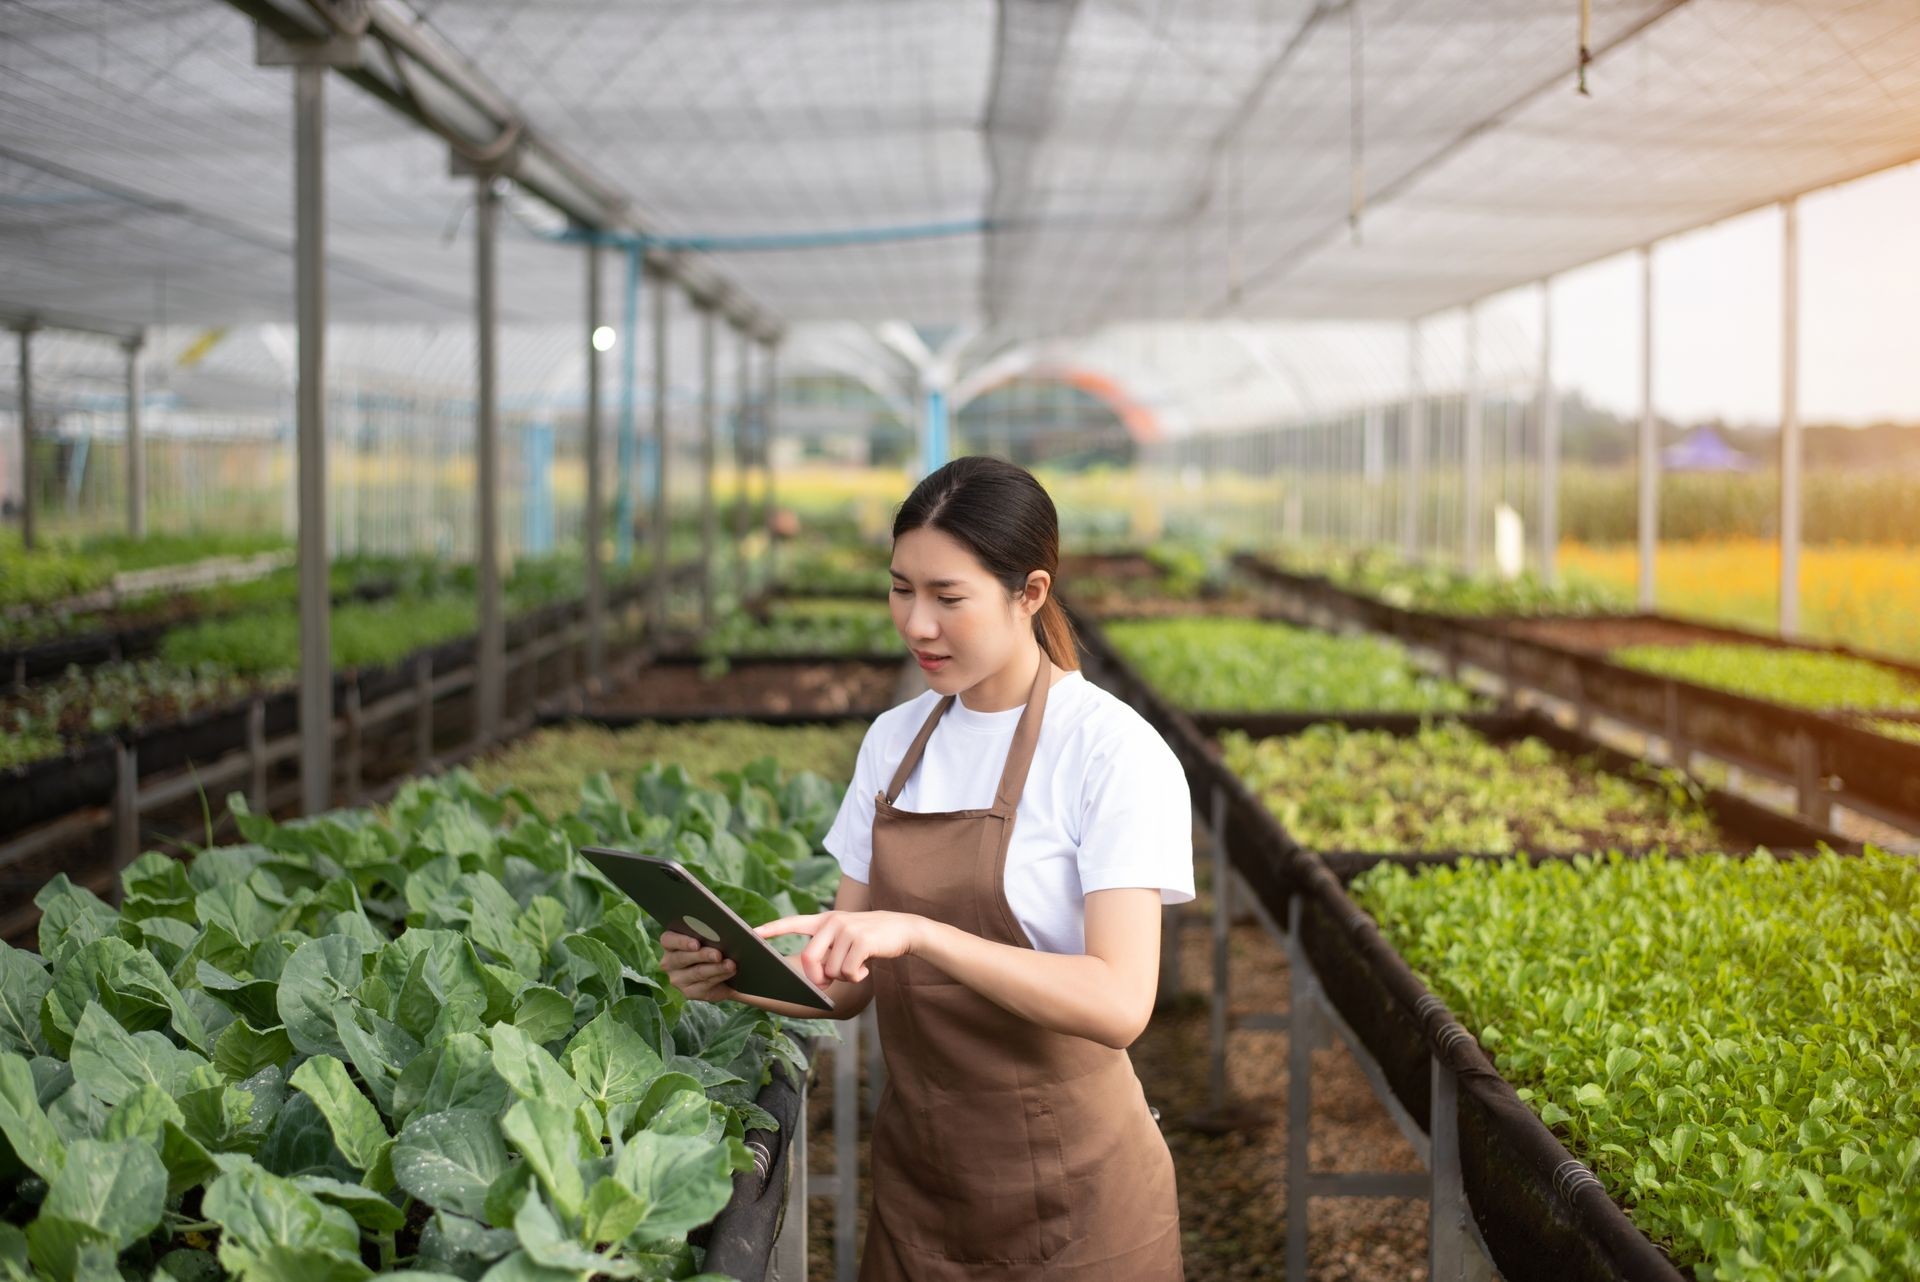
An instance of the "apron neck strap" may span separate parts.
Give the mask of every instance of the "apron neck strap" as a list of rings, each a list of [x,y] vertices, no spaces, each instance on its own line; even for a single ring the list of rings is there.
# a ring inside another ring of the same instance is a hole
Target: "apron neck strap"
[[[1015,730],[996,795],[993,811],[1010,817],[1016,811],[1036,748],[1047,696],[1051,685],[1052,663],[1042,648],[1035,680]],[[938,723],[952,705],[956,696],[948,694],[938,701],[900,762],[884,794],[889,805],[895,802],[921,757]]]

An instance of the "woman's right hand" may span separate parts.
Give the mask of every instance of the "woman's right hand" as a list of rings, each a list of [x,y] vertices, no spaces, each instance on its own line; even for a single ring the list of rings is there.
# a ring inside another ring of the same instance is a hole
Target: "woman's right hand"
[[[668,931],[661,934],[662,966],[673,985],[690,1000],[720,1002],[736,999],[737,995],[728,983],[734,973],[734,962],[721,958],[719,951],[690,936]]]

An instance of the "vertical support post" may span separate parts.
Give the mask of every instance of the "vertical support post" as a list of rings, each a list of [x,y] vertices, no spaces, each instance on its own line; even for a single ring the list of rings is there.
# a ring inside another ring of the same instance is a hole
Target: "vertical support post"
[[[668,429],[667,398],[668,394],[669,320],[667,281],[662,277],[655,277],[652,304],[653,369],[652,374],[650,502],[651,555],[647,629],[650,636],[658,637],[664,627],[668,585],[670,518],[667,505]]]
[[[1557,547],[1559,539],[1559,514],[1558,499],[1560,448],[1560,403],[1553,377],[1552,281],[1549,277],[1541,282],[1541,346],[1538,379],[1538,391],[1540,423],[1539,573],[1543,582],[1550,585],[1557,580]]]
[[[777,536],[776,471],[774,457],[774,440],[777,424],[777,344],[771,340],[766,343],[762,374],[764,389],[760,419],[762,455],[766,480],[766,512],[768,540],[766,558],[766,583],[771,584],[777,581]]]
[[[1655,603],[1655,559],[1658,525],[1658,483],[1659,477],[1658,438],[1653,395],[1654,363],[1653,302],[1654,281],[1652,248],[1649,244],[1639,250],[1642,272],[1641,415],[1637,445],[1638,479],[1637,543],[1638,547],[1637,603],[1640,610],[1651,613]]]
[[[837,1278],[853,1282],[858,1241],[857,1216],[859,1202],[858,1143],[860,1128],[859,1083],[862,1019],[844,1022],[841,1042],[834,1049],[833,1127],[836,1193],[834,1200],[834,1254]]]
[[[708,302],[701,313],[701,507],[701,626],[704,631],[712,628],[714,621],[715,570],[714,561],[717,544],[715,485],[715,444],[717,401],[716,374],[716,318],[714,305]]]
[[[639,244],[630,242],[626,247],[626,270],[623,299],[621,366],[621,413],[618,448],[618,492],[616,504],[616,562],[623,567],[631,563],[634,538],[634,461],[637,448],[637,360],[639,329],[639,300],[644,281],[643,252]]]
[[[299,711],[302,812],[311,815],[326,810],[332,801],[332,681],[331,676],[324,377],[327,312],[325,289],[324,84],[327,68],[315,62],[294,67],[295,129],[296,312],[298,320],[298,379],[296,395],[300,665]]]
[[[735,478],[734,537],[735,600],[744,606],[748,593],[748,578],[745,543],[749,529],[749,470],[750,456],[749,433],[751,399],[750,362],[753,343],[744,329],[736,327],[736,388],[733,443]]]
[[[787,1138],[785,1165],[787,1181],[783,1211],[767,1274],[768,1282],[805,1282],[807,1275],[809,1190],[808,1185],[806,1108],[796,1110],[792,1132]]]
[[[1209,1015],[1209,1106],[1217,1113],[1224,1110],[1228,1102],[1227,1044],[1230,977],[1230,927],[1232,883],[1224,831],[1225,819],[1225,792],[1216,785],[1210,794],[1209,833],[1212,849],[1212,979]]]
[[[950,458],[950,427],[947,390],[940,382],[930,380],[924,385],[922,395],[922,412],[924,421],[922,475],[929,474],[945,464]]]
[[[1460,1175],[1458,1120],[1458,1083],[1456,1075],[1436,1057],[1431,1062],[1430,1111],[1430,1165],[1431,1181],[1429,1227],[1429,1277],[1436,1282],[1452,1282],[1465,1276],[1467,1240],[1466,1231],[1467,1207]]]
[[[347,681],[344,692],[345,746],[344,775],[344,795],[348,806],[358,806],[362,799],[362,765],[363,733],[361,695],[358,678],[354,676]]]
[[[1301,901],[1297,894],[1289,897],[1287,947],[1289,965],[1288,1050],[1288,1079],[1287,1198],[1285,1212],[1286,1267],[1288,1282],[1306,1282],[1310,1225],[1310,1137],[1312,1110],[1312,1047],[1317,1018],[1313,986],[1300,942]]]
[[[136,750],[122,741],[115,741],[116,781],[113,813],[114,827],[114,870],[123,869],[138,857],[140,838],[138,794],[138,760]]]
[[[598,239],[589,239],[586,248],[586,389],[585,412],[586,506],[585,523],[587,663],[588,681],[597,693],[605,681],[605,621],[606,587],[601,545],[605,526],[600,363],[600,350],[596,343],[601,313],[601,257]],[[630,331],[625,337],[630,345],[634,338]]]
[[[1779,630],[1782,637],[1795,637],[1799,630],[1799,569],[1802,533],[1802,437],[1799,406],[1799,226],[1797,197],[1783,203],[1782,319],[1779,543],[1780,547]]]
[[[143,427],[144,392],[141,356],[144,338],[138,335],[126,340],[123,345],[126,359],[126,393],[127,507],[128,535],[134,539],[144,538],[146,533],[146,466]]]
[[[1463,432],[1462,564],[1468,574],[1477,573],[1480,567],[1484,516],[1484,400],[1481,385],[1478,346],[1478,303],[1467,305],[1465,351],[1466,373],[1466,397]]]
[[[1384,534],[1384,524],[1380,518],[1381,487],[1384,481],[1384,407],[1376,403],[1367,406],[1364,415],[1361,469],[1365,493],[1364,514],[1361,533],[1361,541],[1369,547],[1380,541]]]
[[[1403,481],[1401,523],[1401,543],[1403,556],[1410,561],[1419,557],[1419,526],[1424,484],[1425,418],[1425,396],[1422,378],[1419,321],[1408,322],[1409,390],[1402,445]]]
[[[479,637],[476,677],[476,736],[480,745],[492,744],[499,736],[504,702],[504,620],[501,597],[498,515],[499,496],[496,343],[497,339],[496,248],[499,197],[493,173],[476,174],[476,251],[477,423],[476,438],[478,494],[476,539]]]
[[[21,501],[20,505],[22,542],[24,549],[31,552],[35,548],[36,532],[35,526],[36,504],[32,429],[34,416],[32,377],[31,339],[38,326],[30,322],[21,325],[18,330],[18,387],[21,460],[20,471]]]
[[[256,694],[249,703],[247,735],[250,769],[248,797],[251,808],[258,814],[268,814],[266,743],[264,701]]]
[[[414,662],[415,701],[415,764],[417,770],[424,769],[433,756],[433,693],[432,662],[430,656],[423,654]]]

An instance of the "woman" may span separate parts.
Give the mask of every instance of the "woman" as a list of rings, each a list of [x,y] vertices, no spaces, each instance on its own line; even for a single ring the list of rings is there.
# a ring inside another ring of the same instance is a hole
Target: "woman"
[[[860,1272],[863,1281],[1038,1278],[1162,1282],[1183,1277],[1173,1167],[1125,1050],[1147,1025],[1156,992],[1160,905],[1193,899],[1190,805],[1183,773],[1165,742],[1129,707],[1081,677],[1069,624],[1051,592],[1059,552],[1055,505],[1030,473],[1002,460],[970,456],[944,466],[916,486],[894,520],[892,618],[932,689],[879,717],[865,736],[851,786],[825,843],[844,871],[834,911],[767,922],[756,933],[812,936],[793,962],[830,995],[842,1020],[875,1002],[888,1075],[872,1128],[873,1204]],[[666,971],[689,999],[738,1001],[801,1018],[818,1013],[730,990],[731,965],[697,940],[670,933],[663,938]]]

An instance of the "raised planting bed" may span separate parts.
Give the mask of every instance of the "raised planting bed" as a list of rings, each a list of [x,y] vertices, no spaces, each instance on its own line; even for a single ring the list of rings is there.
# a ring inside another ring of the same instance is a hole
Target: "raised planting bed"
[[[735,659],[782,657],[827,658],[905,658],[906,650],[884,599],[867,603],[828,599],[780,599],[767,604],[759,614],[739,610],[720,619],[697,643],[697,653],[717,671]]]
[[[873,717],[892,706],[901,673],[901,661],[780,659],[731,661],[724,672],[709,672],[700,659],[665,660],[640,668],[630,680],[589,701],[584,714],[605,723],[632,719],[730,717],[769,718]]]
[[[1607,615],[1624,611],[1629,605],[1615,589],[1580,583],[1547,584],[1529,573],[1507,581],[1491,575],[1470,575],[1448,566],[1410,562],[1397,553],[1380,549],[1330,550],[1320,555],[1286,554],[1282,568],[1297,575],[1314,576],[1338,590],[1373,599],[1401,609],[1460,617],[1571,616]]]
[[[1207,615],[1257,617],[1271,605],[1266,595],[1253,580],[1235,570],[1231,563],[1208,551],[1176,544],[1135,553],[1064,558],[1055,588],[1080,611],[1101,618],[1156,618]]]
[[[1610,650],[1610,660],[1627,668],[1675,678],[1703,686],[1777,704],[1819,711],[1907,713],[1920,711],[1920,669],[1904,670],[1848,655],[1757,644],[1702,643],[1682,645],[1634,645]]]
[[[778,563],[779,591],[785,596],[857,599],[872,602],[882,601],[889,588],[890,545],[804,543],[796,547],[782,547]]]
[[[1542,864],[1478,861],[1416,871],[1385,862],[1356,879],[1351,894],[1444,1008],[1425,1002],[1429,1033],[1449,1007],[1514,1093],[1462,1086],[1464,1144],[1480,1173],[1475,1208],[1503,1271],[1497,1219],[1536,1218],[1536,1250],[1560,1237],[1539,1169],[1499,1136],[1548,1126],[1669,1260],[1621,1264],[1614,1276],[1691,1276],[1726,1280],[1920,1277],[1920,988],[1920,863],[1872,850],[1857,858],[1602,858]],[[1507,1276],[1586,1276],[1585,1252],[1562,1245],[1561,1270],[1534,1252]],[[1321,923],[1328,959],[1362,951],[1372,930]],[[1363,994],[1421,1028],[1401,977]],[[1578,1183],[1556,1170],[1549,1177],[1568,1189]],[[1589,1203],[1602,1190],[1587,1186],[1575,1194]],[[1502,1116],[1518,1102],[1528,1117]]]
[[[1102,625],[1105,642],[1171,703],[1183,709],[1227,709],[1253,711],[1349,709],[1361,711],[1448,712],[1477,708],[1481,701],[1463,687],[1416,670],[1400,646],[1374,638],[1337,636],[1273,621],[1204,618],[1149,621],[1123,620]]]
[[[761,722],[738,720],[680,724],[646,720],[622,727],[603,726],[587,721],[569,721],[539,729],[477,761],[471,769],[482,787],[493,791],[513,786],[547,814],[562,814],[574,804],[588,781],[603,773],[612,778],[631,778],[655,763],[672,762],[683,767],[694,780],[704,785],[740,768],[740,763],[766,757],[788,774],[814,774],[842,788],[850,781],[866,723],[851,721],[775,727]]]
[[[674,854],[752,922],[822,906],[838,876],[818,842],[836,811],[840,787],[758,762],[703,791],[677,767],[653,767],[621,789],[584,788],[565,823],[506,818],[509,804],[460,773],[405,787],[389,807],[278,826],[233,803],[249,845],[203,851],[188,864],[148,853],[124,870],[118,910],[59,876],[40,893],[39,953],[0,948],[0,967],[24,1017],[0,1022],[0,1121],[18,1163],[1,1184],[0,1251],[46,1276],[106,1273],[366,1278],[377,1271],[692,1277],[711,1264],[763,1255],[774,1226],[747,1141],[784,1128],[768,1103],[806,1078],[808,1042],[834,1026],[679,998],[658,966],[658,926],[574,854],[590,841]]]
[[[1598,713],[1664,739],[1674,760],[1699,750],[1794,788],[1800,814],[1823,822],[1835,800],[1906,828],[1920,827],[1920,743],[1878,734],[1876,721],[1853,722],[1821,710],[1704,684],[1698,677],[1712,677],[1718,660],[1679,660],[1696,679],[1642,670],[1583,648],[1534,639],[1508,621],[1468,619],[1404,610],[1327,585],[1302,582],[1293,603],[1296,615],[1329,626],[1361,626],[1443,655],[1451,669],[1470,664],[1499,677],[1509,691],[1535,690],[1571,704],[1583,720]],[[1872,668],[1871,682],[1920,683],[1920,666],[1837,647],[1815,647],[1717,627],[1712,633],[1778,673],[1784,665],[1813,664],[1826,682],[1836,670],[1853,672],[1844,682],[1858,688],[1859,675]],[[1245,556],[1240,562],[1274,582],[1298,578]],[[1768,688],[1776,695],[1794,688],[1775,679]],[[1886,697],[1870,689],[1852,698]]]

